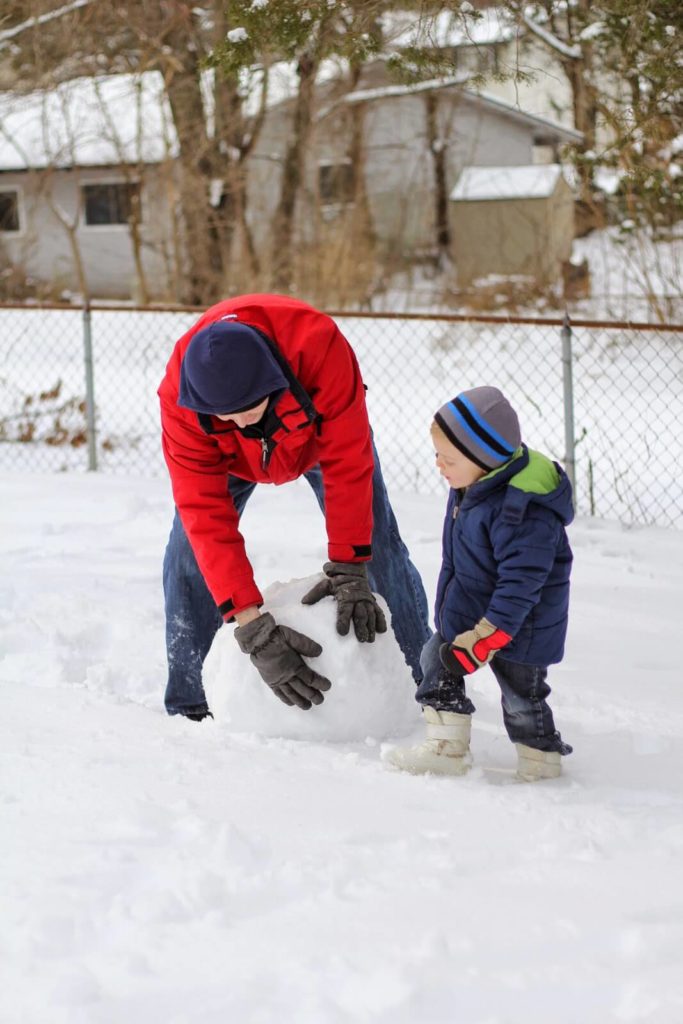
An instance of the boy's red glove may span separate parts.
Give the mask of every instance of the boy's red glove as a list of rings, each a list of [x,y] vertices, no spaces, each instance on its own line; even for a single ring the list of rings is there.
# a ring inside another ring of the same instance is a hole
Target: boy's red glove
[[[451,675],[460,676],[472,673],[489,662],[499,650],[511,641],[511,636],[495,626],[484,617],[472,629],[457,635],[452,643],[443,643],[439,651],[441,663]]]

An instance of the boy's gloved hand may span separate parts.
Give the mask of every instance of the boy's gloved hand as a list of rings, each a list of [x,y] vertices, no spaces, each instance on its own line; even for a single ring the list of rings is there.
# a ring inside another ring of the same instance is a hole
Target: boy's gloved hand
[[[248,654],[265,682],[285,704],[307,710],[314,704],[319,706],[324,700],[322,693],[330,689],[331,681],[312,670],[301,657],[318,657],[322,652],[322,647],[312,639],[286,626],[279,626],[270,613],[265,613],[252,621],[235,629],[235,637],[242,651]]]
[[[313,587],[302,599],[302,603],[309,605],[316,603],[324,597],[333,596],[337,603],[337,632],[343,636],[348,635],[351,619],[353,621],[356,638],[361,642],[374,642],[376,633],[384,633],[388,629],[385,616],[369,586],[366,565],[362,563],[327,562],[323,567],[325,578]]]
[[[512,637],[483,617],[472,629],[457,635],[452,643],[443,643],[439,650],[441,663],[451,675],[460,676],[472,673],[489,662],[499,650],[511,641]]]

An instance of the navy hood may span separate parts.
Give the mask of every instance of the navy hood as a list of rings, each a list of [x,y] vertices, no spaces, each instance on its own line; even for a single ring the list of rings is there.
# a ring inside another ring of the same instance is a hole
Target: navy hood
[[[180,370],[178,405],[199,413],[211,415],[242,411],[253,407],[275,392],[285,390],[288,383],[266,340],[253,328],[233,320],[218,320],[196,333],[187,347]]]
[[[459,503],[462,511],[483,501],[500,488],[507,487],[507,492],[503,502],[503,509],[508,519],[513,518],[518,522],[524,517],[530,504],[541,505],[553,512],[565,527],[572,522],[574,515],[572,488],[568,477],[560,465],[538,452],[529,449],[523,443],[515,457],[499,470],[490,473],[468,487]]]

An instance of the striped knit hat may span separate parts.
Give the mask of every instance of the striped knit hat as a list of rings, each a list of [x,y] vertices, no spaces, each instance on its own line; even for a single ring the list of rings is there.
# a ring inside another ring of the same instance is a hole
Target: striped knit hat
[[[497,468],[509,460],[521,443],[521,435],[517,415],[501,391],[494,387],[482,386],[463,392],[441,407],[435,415],[435,420],[450,442],[469,459],[487,472]]]

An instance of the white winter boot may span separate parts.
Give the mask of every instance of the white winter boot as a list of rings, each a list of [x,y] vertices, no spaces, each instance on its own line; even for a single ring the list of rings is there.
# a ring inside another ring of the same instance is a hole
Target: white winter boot
[[[423,713],[427,734],[427,740],[419,746],[407,748],[395,748],[387,753],[385,760],[391,765],[414,774],[430,773],[448,775],[461,775],[467,772],[471,765],[471,758],[469,754],[471,729],[471,716],[455,713],[438,711],[429,706],[423,706]]]
[[[532,782],[560,777],[562,769],[560,753],[555,751],[543,751],[518,743],[516,747],[518,756],[517,777],[523,782]]]

